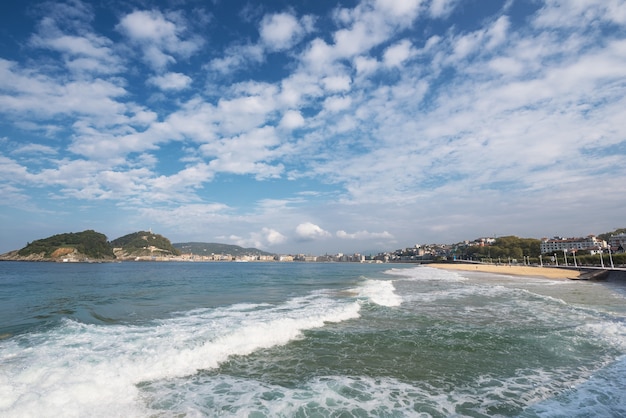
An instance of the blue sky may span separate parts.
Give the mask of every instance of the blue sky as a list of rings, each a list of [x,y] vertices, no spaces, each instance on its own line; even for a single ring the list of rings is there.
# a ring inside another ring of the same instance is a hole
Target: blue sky
[[[148,227],[174,241],[220,242],[290,253],[363,252],[392,249],[427,243],[449,243],[497,234],[529,237],[589,235],[625,227],[626,185],[626,2],[619,0],[560,1],[424,0],[303,1],[173,0],[5,1],[0,6],[0,252],[21,248],[30,241],[58,233],[94,229],[113,239]]]

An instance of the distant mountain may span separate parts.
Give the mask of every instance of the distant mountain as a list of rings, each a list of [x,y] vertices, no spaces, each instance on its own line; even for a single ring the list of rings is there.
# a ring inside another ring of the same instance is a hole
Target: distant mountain
[[[270,256],[275,254],[267,252],[254,248],[244,248],[240,246],[227,244],[215,243],[191,242],[187,242],[185,243],[174,243],[173,246],[184,254],[204,255],[207,256],[213,254],[229,254],[235,256],[239,256],[252,255],[256,256],[261,255],[265,255]]]
[[[180,253],[171,243],[169,239],[161,235],[152,233],[151,231],[138,231],[113,240],[110,244],[118,259],[125,259],[141,257],[180,255]]]
[[[2,255],[2,259],[11,260],[54,261],[70,260],[74,261],[95,260],[113,260],[115,256],[109,244],[105,235],[92,230],[87,230],[82,232],[57,234],[47,238],[37,240],[27,244],[25,248]]]

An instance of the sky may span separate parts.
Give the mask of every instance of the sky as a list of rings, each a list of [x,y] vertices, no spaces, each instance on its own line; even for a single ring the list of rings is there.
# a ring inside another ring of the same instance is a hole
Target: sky
[[[74,0],[60,1],[4,0],[0,5],[0,253],[22,248],[29,242],[55,234],[93,229],[112,239],[148,228],[176,242],[218,242],[282,253],[324,254],[384,251],[430,243],[452,243],[478,238],[511,235],[527,238],[588,236],[626,227],[626,0],[303,0],[299,1],[183,0]]]

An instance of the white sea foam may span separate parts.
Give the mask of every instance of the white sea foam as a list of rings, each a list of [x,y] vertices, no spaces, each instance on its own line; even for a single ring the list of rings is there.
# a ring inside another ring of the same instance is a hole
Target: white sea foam
[[[606,367],[596,372],[588,379],[555,396],[532,405],[526,412],[531,416],[544,417],[583,417],[602,416],[611,417],[626,416],[626,355]]]
[[[393,307],[401,305],[403,298],[395,293],[395,287],[392,281],[376,280],[367,279],[356,289],[351,291],[361,297],[366,298],[374,303],[382,306]]]
[[[621,350],[626,350],[626,322],[608,321],[604,321],[591,323],[587,323],[581,328],[585,331],[589,332],[604,341]]]
[[[367,377],[326,376],[315,378],[295,388],[274,385],[259,381],[223,375],[200,378],[196,381],[180,380],[168,383],[178,385],[174,390],[161,382],[150,387],[150,393],[146,393],[146,403],[157,410],[164,407],[172,408],[166,412],[173,415],[183,412],[192,416],[217,416],[231,417],[254,416],[283,417],[304,416],[416,416],[416,410],[428,411],[437,415],[449,415],[454,412],[455,404],[445,393],[435,394],[421,388],[389,378],[374,379]]]
[[[338,322],[359,317],[359,302],[338,301],[318,296],[310,296],[292,299],[281,305],[202,310],[144,326],[112,326],[88,325],[68,320],[60,327],[46,333],[28,335],[0,342],[0,394],[0,416],[145,416],[146,412],[138,401],[139,392],[136,385],[143,381],[192,375],[198,370],[215,368],[230,356],[250,354],[256,350],[283,344],[301,337],[302,331],[321,327],[328,322]]]
[[[423,266],[418,267],[403,269],[399,268],[395,268],[385,271],[385,274],[396,276],[400,276],[406,279],[414,280],[431,281],[458,282],[468,280],[457,272]]]
[[[499,416],[517,411],[516,415],[543,416],[595,416],[598,411],[605,410],[607,416],[616,416],[615,412],[625,409],[626,393],[623,376],[625,360],[606,370],[601,370],[589,380],[590,374],[577,376],[557,371],[549,372],[539,369],[521,371],[515,376],[504,378],[488,375],[479,376],[474,382],[451,389],[434,387],[420,382],[409,383],[386,377],[374,378],[362,376],[320,376],[294,387],[281,386],[246,378],[224,375],[198,376],[193,379],[182,379],[154,382],[143,394],[146,404],[156,411],[163,410],[169,415],[184,414],[188,416],[222,416],[226,417],[257,416],[286,417],[299,416]],[[581,406],[584,414],[576,413]],[[603,397],[613,399],[599,401]]]

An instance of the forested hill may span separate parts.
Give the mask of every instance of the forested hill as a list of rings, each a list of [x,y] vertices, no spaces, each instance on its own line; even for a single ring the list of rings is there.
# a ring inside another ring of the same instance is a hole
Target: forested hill
[[[28,245],[17,252],[18,257],[37,259],[39,258],[46,259],[52,259],[59,258],[70,255],[78,255],[83,258],[102,259],[113,259],[115,257],[105,235],[92,230],[87,230],[82,232],[57,234],[47,238],[37,240],[27,244]]]
[[[191,242],[184,243],[175,243],[172,245],[184,254],[204,255],[219,254],[238,256],[252,255],[256,256],[261,255],[275,255],[272,253],[267,252],[254,248],[244,248],[240,246],[227,244],[215,243]]]
[[[132,256],[143,256],[158,253],[161,255],[179,255],[180,253],[171,243],[169,239],[161,235],[146,231],[141,231],[129,234],[111,241],[110,245],[114,248],[122,249],[115,254],[120,258]]]
[[[124,260],[142,258],[167,257],[181,254],[166,237],[151,232],[141,231],[129,234],[109,242],[104,234],[91,230],[87,230],[79,233],[62,233],[28,243],[25,248],[0,255],[0,260],[37,261],[89,261]]]

